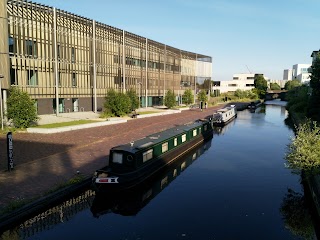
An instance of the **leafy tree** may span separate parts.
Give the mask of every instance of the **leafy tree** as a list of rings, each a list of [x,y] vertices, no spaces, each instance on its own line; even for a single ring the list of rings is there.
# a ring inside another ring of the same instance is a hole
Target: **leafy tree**
[[[286,97],[287,103],[286,108],[289,112],[302,113],[303,116],[307,115],[306,114],[308,103],[308,95],[309,87],[305,85],[302,85],[295,88],[294,88],[286,93]]]
[[[317,57],[314,61],[311,67],[310,73],[311,71],[310,82],[311,92],[310,101],[308,107],[308,116],[314,120],[319,121],[320,121],[320,55],[319,53]]]
[[[186,89],[182,97],[182,99],[183,103],[188,104],[186,105],[193,103],[194,101],[194,97],[192,92],[191,89],[187,89],[187,91]]]
[[[176,98],[174,92],[170,90],[168,90],[165,96],[165,100],[164,98],[165,103],[164,103],[169,109],[175,106],[176,104]]]
[[[246,96],[245,91],[241,90],[242,89],[237,89],[234,94],[235,96],[241,99],[245,98]]]
[[[262,75],[258,74],[256,74],[254,78],[254,85],[257,90],[257,92],[260,98],[263,98],[265,96],[268,86],[267,82]]]
[[[11,87],[9,90],[9,96],[7,100],[7,115],[8,119],[12,119],[14,126],[20,128],[26,128],[30,126],[33,122],[37,121],[38,117],[37,114],[37,110],[35,107],[35,101],[31,99],[27,92],[25,92],[16,87]]]
[[[250,90],[245,90],[237,89],[234,94],[237,97],[241,99],[250,98],[250,99],[254,99],[258,98],[258,95],[252,91]]]
[[[114,116],[122,116],[130,112],[131,110],[131,101],[128,95],[120,92],[115,91],[114,89],[110,89],[107,93],[105,100],[104,106],[105,110],[105,115]]]
[[[208,99],[207,94],[205,90],[201,90],[198,94],[198,99],[201,103],[201,101],[204,103],[208,101]]]
[[[281,90],[281,88],[279,84],[277,83],[270,83],[270,89],[273,90]]]
[[[211,87],[212,81],[209,79],[205,79],[203,83],[198,85],[200,89],[204,89],[209,90]]]
[[[288,146],[288,152],[286,153],[287,167],[292,169],[295,171],[299,171],[304,170],[305,173],[309,174],[314,173],[319,170],[320,162],[320,128],[315,121],[311,123],[309,120],[300,125],[297,129],[296,136],[292,140],[292,141]]]
[[[292,89],[301,85],[301,82],[298,80],[294,79],[294,80],[287,81],[284,88],[287,90],[292,90]]]
[[[129,98],[130,98],[131,102],[131,110],[134,110],[138,108],[139,106],[139,98],[136,93],[134,89],[130,88],[132,89],[129,89],[126,93]]]

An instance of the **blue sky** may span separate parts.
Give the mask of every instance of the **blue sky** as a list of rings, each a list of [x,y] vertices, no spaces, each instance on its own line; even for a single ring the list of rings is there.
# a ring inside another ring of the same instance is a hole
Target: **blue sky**
[[[208,55],[213,58],[213,68],[212,79],[217,81],[222,80],[231,80],[234,73],[261,73],[272,79],[282,79],[284,69],[290,68],[296,63],[311,63],[311,52],[320,49],[320,0],[314,0],[172,0],[153,1],[147,0],[32,0],[35,2],[51,6],[128,31],[159,42],[188,51]]]

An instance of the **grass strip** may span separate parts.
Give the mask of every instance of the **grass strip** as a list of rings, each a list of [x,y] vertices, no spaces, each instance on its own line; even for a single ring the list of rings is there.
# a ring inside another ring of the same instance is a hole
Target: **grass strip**
[[[37,128],[54,128],[70,126],[85,124],[98,122],[94,120],[77,120],[75,121],[65,122],[57,123],[47,124],[35,126]]]

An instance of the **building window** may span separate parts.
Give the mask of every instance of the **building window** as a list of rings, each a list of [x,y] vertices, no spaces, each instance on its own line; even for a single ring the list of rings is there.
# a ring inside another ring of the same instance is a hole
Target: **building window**
[[[27,73],[27,85],[32,86],[37,86],[38,84],[38,76],[37,78],[38,72],[34,70],[28,70]]]
[[[204,131],[207,131],[207,125],[204,126]]]
[[[186,134],[183,134],[181,137],[182,142],[185,142],[186,140]]]
[[[75,53],[75,49],[73,46],[71,49],[71,62],[74,63],[76,58]]]
[[[153,158],[153,149],[151,149],[143,153],[143,162],[145,162]]]
[[[228,84],[228,87],[236,87],[238,85],[236,84]]]
[[[9,53],[15,53],[15,49],[14,38],[13,37],[9,37]]]
[[[58,86],[61,87],[61,72],[58,72]]]
[[[239,77],[233,77],[233,80],[239,80]]]
[[[36,57],[37,55],[36,41],[28,40],[26,40],[26,53],[29,57],[30,56]]]
[[[76,74],[77,73],[72,73],[72,87],[77,87]]]
[[[167,150],[168,152],[168,142],[164,143],[162,145],[162,153],[166,152]]]
[[[177,138],[174,138],[174,146],[177,146],[178,140],[177,142]]]
[[[17,77],[16,73],[16,69],[10,68],[10,81],[11,85],[18,85]]]
[[[61,49],[59,43],[57,46],[57,56],[59,60],[60,58],[60,51]]]

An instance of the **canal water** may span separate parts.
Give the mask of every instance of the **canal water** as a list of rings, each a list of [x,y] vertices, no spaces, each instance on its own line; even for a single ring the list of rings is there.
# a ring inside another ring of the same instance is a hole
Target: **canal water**
[[[192,151],[182,159],[177,160],[172,167],[166,169],[130,191],[101,195],[97,195],[89,189],[69,200],[47,210],[3,233],[2,239],[117,239],[121,240],[190,239],[304,239],[308,237],[316,239],[311,220],[305,202],[299,175],[294,174],[284,166],[286,147],[294,133],[285,123],[287,113],[281,101],[275,105],[268,103],[254,112],[246,110],[239,112],[235,120],[223,128],[217,128],[212,139]]]

